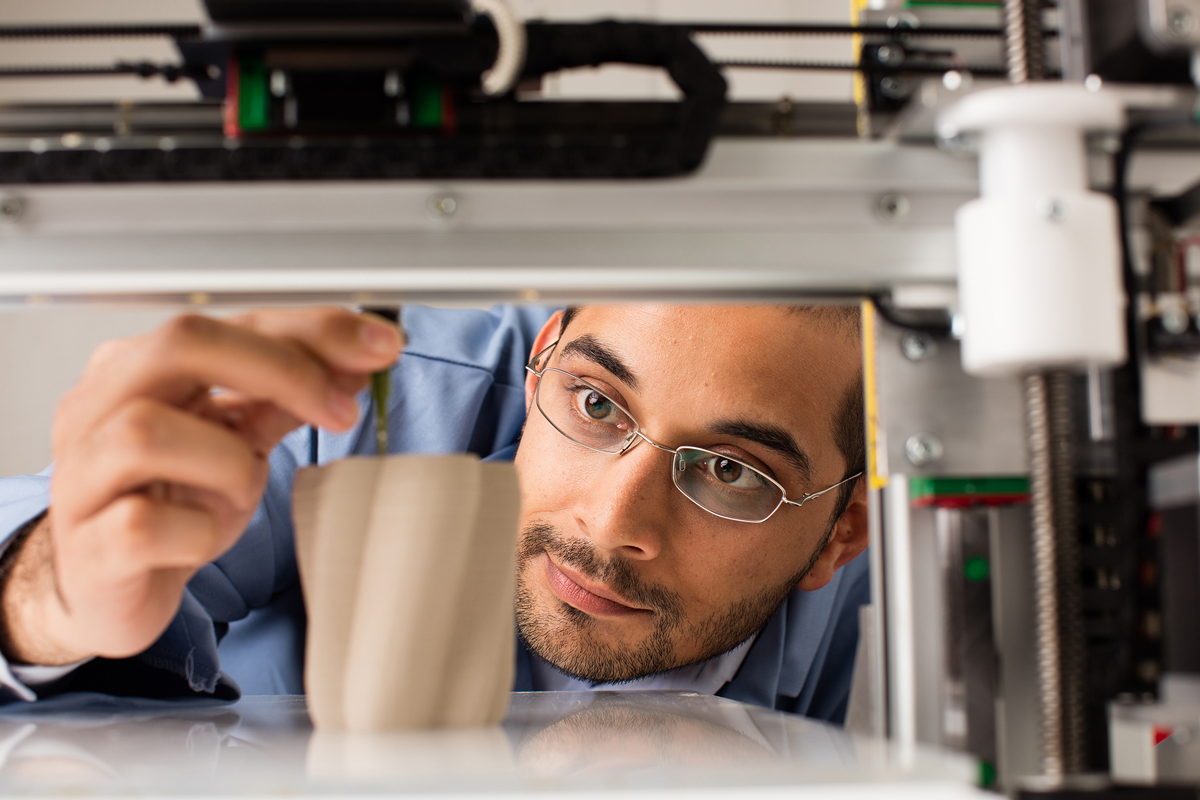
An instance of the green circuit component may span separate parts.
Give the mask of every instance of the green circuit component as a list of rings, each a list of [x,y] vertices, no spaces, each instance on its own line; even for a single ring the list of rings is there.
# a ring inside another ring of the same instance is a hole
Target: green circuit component
[[[984,505],[991,506],[1027,502],[1029,494],[1029,480],[1023,476],[1008,477],[912,477],[909,484],[910,501],[914,506],[965,507]]]
[[[270,96],[267,72],[262,59],[246,59],[238,63],[238,125],[242,131],[259,131],[268,129],[270,120]]]
[[[435,129],[443,128],[444,118],[444,94],[441,86],[427,81],[417,81],[413,87],[411,95],[412,103],[412,123],[414,128]]]

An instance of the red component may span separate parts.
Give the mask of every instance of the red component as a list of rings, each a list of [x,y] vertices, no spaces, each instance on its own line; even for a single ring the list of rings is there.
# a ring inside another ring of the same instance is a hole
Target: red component
[[[1029,495],[1022,493],[1012,494],[969,494],[927,495],[914,500],[912,504],[915,507],[930,507],[954,509],[959,509],[977,506],[995,507],[1011,504],[1028,502]]]
[[[442,128],[444,133],[452,135],[456,132],[457,122],[455,111],[454,96],[452,89],[448,87],[444,87],[442,91]]]
[[[1153,725],[1152,730],[1153,746],[1157,746],[1170,737],[1174,732],[1174,727],[1165,725]]]
[[[1147,588],[1151,588],[1155,585],[1157,577],[1157,568],[1154,562],[1148,560],[1141,563],[1140,573],[1140,577],[1142,585]]]
[[[240,137],[239,112],[239,92],[240,78],[238,62],[235,56],[230,56],[226,70],[226,94],[224,110],[224,135],[229,138],[236,138]]]
[[[1150,539],[1158,539],[1161,532],[1162,520],[1160,513],[1154,512],[1149,515],[1146,532]]]

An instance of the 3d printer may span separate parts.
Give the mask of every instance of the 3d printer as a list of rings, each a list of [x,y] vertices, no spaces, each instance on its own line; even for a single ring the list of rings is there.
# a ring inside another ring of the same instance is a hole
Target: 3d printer
[[[327,300],[360,304],[420,300],[589,301],[624,298],[868,301],[874,604],[864,618],[860,728],[971,751],[1007,790],[1040,773],[1061,790],[1082,774],[1109,771],[1118,782],[1200,782],[1199,538],[1200,288],[1194,287],[1197,147],[1194,120],[1200,4],[1182,0],[1092,0],[860,4],[854,25],[519,21],[500,3],[457,0],[208,0],[208,25],[3,29],[0,36],[171,36],[179,63],[127,63],[57,71],[193,80],[205,99],[189,104],[34,104],[0,108],[0,300],[7,304],[155,301],[194,304]],[[680,90],[678,101],[539,101],[537,81],[556,70],[615,62],[662,67]],[[723,68],[852,69],[859,77],[857,105],[727,102]],[[855,63],[713,61],[694,40],[702,34],[855,37]]]

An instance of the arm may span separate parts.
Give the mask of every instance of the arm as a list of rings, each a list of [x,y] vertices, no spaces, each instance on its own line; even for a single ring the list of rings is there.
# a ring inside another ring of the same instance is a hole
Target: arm
[[[197,317],[183,317],[148,336],[107,345],[97,352],[81,380],[60,406],[53,429],[56,470],[51,483],[49,513],[18,548],[0,602],[5,630],[4,654],[13,663],[68,664],[94,656],[118,659],[142,653],[168,628],[185,598],[185,587],[196,571],[232,547],[257,510],[268,476],[267,454],[287,431],[306,421],[337,431],[352,426],[359,412],[352,396],[365,384],[367,374],[395,360],[401,343],[395,329],[340,310],[299,312],[265,312],[223,322]],[[228,391],[210,394],[215,385]]]

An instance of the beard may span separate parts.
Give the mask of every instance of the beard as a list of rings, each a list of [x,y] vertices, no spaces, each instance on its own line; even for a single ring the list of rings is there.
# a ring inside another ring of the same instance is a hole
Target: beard
[[[621,683],[711,659],[736,647],[762,629],[787,596],[814,567],[832,531],[832,525],[806,563],[796,574],[775,586],[764,588],[701,620],[688,619],[682,595],[668,588],[641,580],[630,562],[618,557],[603,559],[589,540],[564,538],[552,525],[537,521],[528,523],[522,531],[517,556],[516,618],[520,634],[528,649],[567,676],[596,683]],[[652,630],[638,642],[618,647],[602,639],[597,619],[555,598],[551,608],[538,608],[533,579],[535,562],[544,552],[560,563],[609,588],[629,602],[652,611]]]

